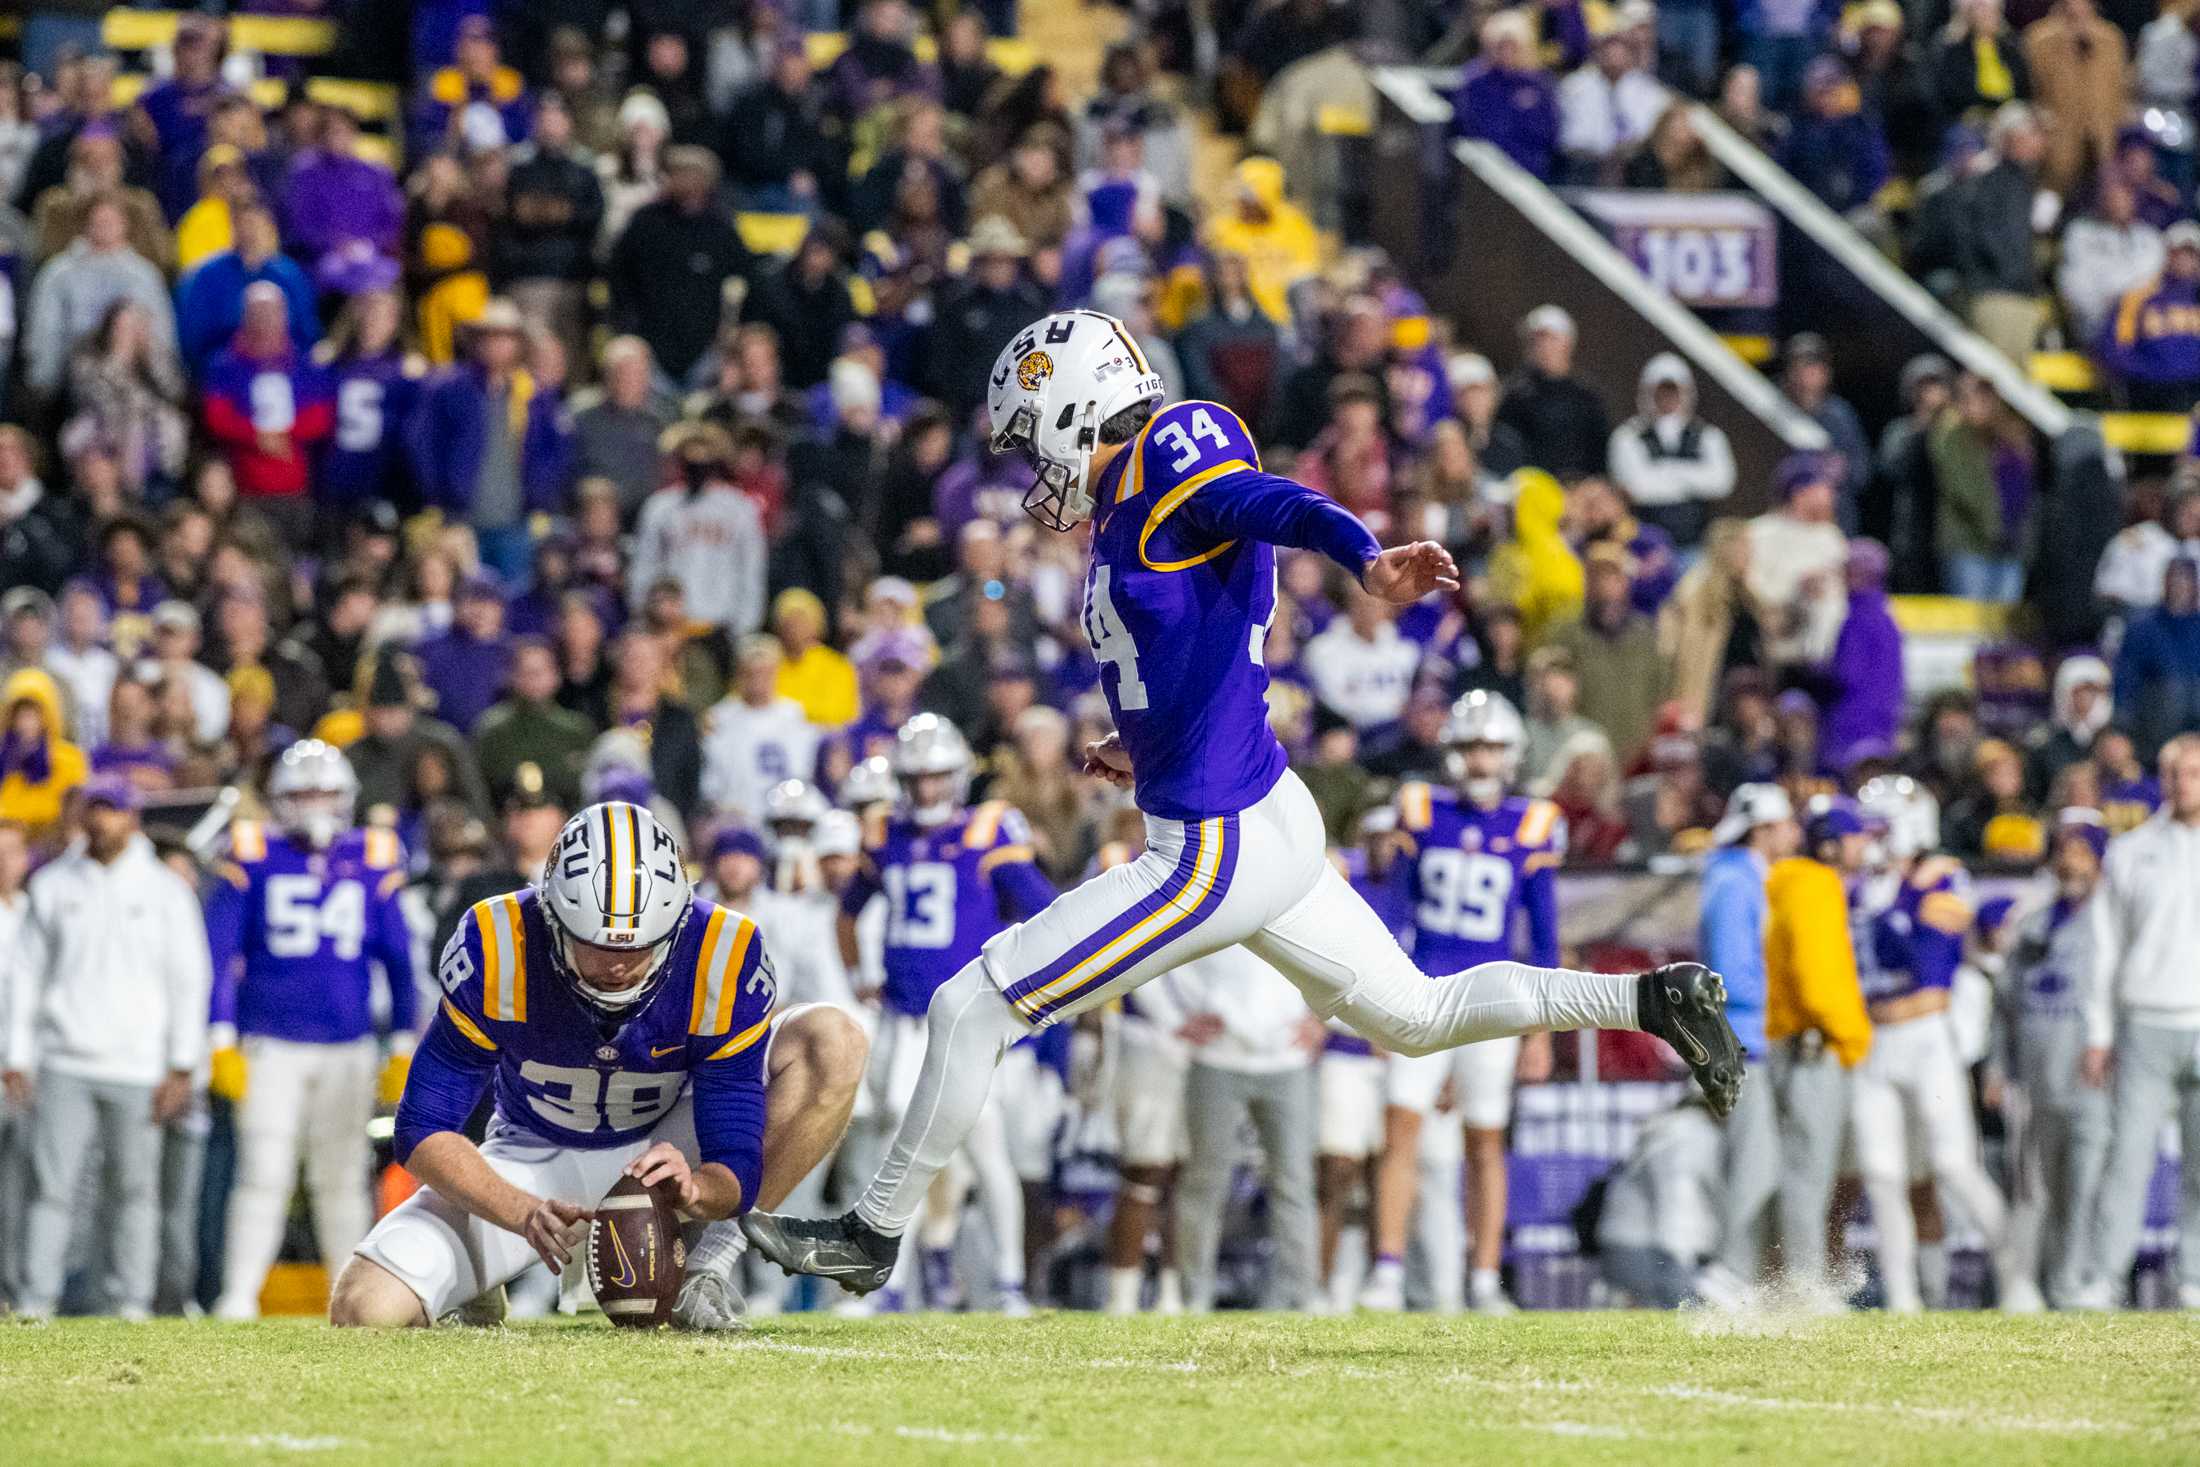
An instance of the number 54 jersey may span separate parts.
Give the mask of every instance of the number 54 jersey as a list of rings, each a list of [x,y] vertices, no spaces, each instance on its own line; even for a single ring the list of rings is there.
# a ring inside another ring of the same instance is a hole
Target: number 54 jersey
[[[1285,753],[1267,723],[1264,641],[1276,607],[1274,545],[1316,548],[1357,573],[1378,550],[1372,536],[1333,501],[1288,480],[1260,472],[1258,451],[1241,420],[1219,403],[1189,401],[1162,408],[1097,478],[1091,562],[1084,585],[1083,627],[1102,670],[1101,684],[1133,767],[1139,808],[1163,819],[1190,821],[1247,810],[1268,792],[1286,767]]]
[[[1560,950],[1554,873],[1564,857],[1565,821],[1553,803],[1514,796],[1485,811],[1448,790],[1417,782],[1402,787],[1397,798],[1397,830],[1412,921],[1412,948],[1417,963],[1426,973],[1447,974],[1486,962],[1515,959],[1515,914],[1525,918],[1527,961],[1543,967],[1559,966]]]

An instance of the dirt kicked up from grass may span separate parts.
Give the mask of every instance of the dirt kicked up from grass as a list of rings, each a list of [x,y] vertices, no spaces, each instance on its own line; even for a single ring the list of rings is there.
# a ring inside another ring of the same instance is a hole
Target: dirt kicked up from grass
[[[987,1464],[1638,1463],[2170,1463],[2200,1463],[2200,1318],[2170,1315],[2006,1319],[1991,1315],[1863,1316],[1738,1329],[1688,1317],[1610,1313],[1451,1320],[1367,1316],[1327,1321],[1260,1315],[1117,1321],[1086,1315],[851,1321],[795,1316],[734,1336],[617,1333],[599,1323],[399,1334],[338,1333],[314,1324],[0,1324],[0,1451],[7,1464],[144,1463],[682,1463]]]

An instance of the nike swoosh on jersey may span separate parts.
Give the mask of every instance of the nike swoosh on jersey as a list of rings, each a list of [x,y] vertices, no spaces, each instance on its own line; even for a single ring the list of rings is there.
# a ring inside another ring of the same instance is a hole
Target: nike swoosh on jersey
[[[661,1047],[651,1047],[650,1056],[656,1058],[667,1056],[685,1048],[684,1044],[676,1044],[671,1046]]]

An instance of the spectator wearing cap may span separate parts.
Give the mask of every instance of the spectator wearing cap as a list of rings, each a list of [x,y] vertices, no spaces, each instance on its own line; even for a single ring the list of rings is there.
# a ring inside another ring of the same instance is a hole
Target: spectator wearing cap
[[[1765,1027],[1767,993],[1766,942],[1770,911],[1767,887],[1773,865],[1795,855],[1800,835],[1788,795],[1777,784],[1751,783],[1736,788],[1711,836],[1716,845],[1703,870],[1696,956],[1724,978],[1727,1015],[1751,1068],[1762,1067],[1768,1054]],[[1720,1262],[1740,1280],[1757,1280],[1771,1239],[1779,1180],[1778,1112],[1770,1085],[1744,1086],[1746,1094],[1725,1122],[1727,1184],[1721,1195]]]
[[[68,739],[61,689],[53,676],[42,667],[21,667],[0,683],[0,709],[6,720],[0,731],[0,819],[22,826],[37,846],[57,843],[67,795],[85,780],[89,767],[82,749]]]
[[[1313,275],[1320,263],[1320,244],[1314,225],[1304,211],[1285,197],[1283,166],[1273,158],[1256,156],[1244,158],[1233,172],[1227,207],[1208,222],[1205,241],[1210,253],[1235,253],[1246,260],[1249,292],[1263,313],[1281,327],[1291,323],[1290,292],[1295,285]]]
[[[2097,734],[2114,720],[2113,681],[2108,665],[2098,657],[2083,654],[2064,658],[2055,668],[2049,722],[2033,729],[2026,740],[2026,789],[2035,800],[2046,801],[2064,770],[2086,759]]]
[[[1862,500],[1871,466],[1869,443],[1855,409],[1834,390],[1832,354],[1827,339],[1813,331],[1793,335],[1783,346],[1780,384],[1790,401],[1828,433],[1838,492],[1836,517],[1844,532],[1853,533],[1860,522]]]
[[[13,1106],[31,1106],[31,1195],[20,1259],[20,1311],[34,1320],[52,1316],[61,1296],[86,1158],[102,1155],[105,1179],[94,1213],[104,1227],[112,1313],[134,1321],[151,1315],[158,1257],[161,1128],[182,1115],[190,1103],[192,1077],[206,1056],[212,960],[198,900],[191,886],[161,862],[138,825],[139,794],[124,780],[107,776],[86,787],[83,800],[84,840],[32,878],[19,942],[0,961],[11,969],[0,991],[14,990],[0,1079]]]
[[[1804,73],[1802,104],[1781,153],[1781,163],[1831,211],[1857,222],[1876,216],[1875,198],[1892,175],[1892,158],[1880,119],[1862,109],[1860,93],[1844,62],[1824,55],[1810,62]]]
[[[606,343],[599,357],[601,388],[583,403],[577,401],[574,416],[575,473],[578,479],[601,478],[616,486],[622,517],[631,519],[660,482],[662,462],[661,442],[672,417],[672,404],[661,391],[650,346],[639,335],[616,336]]]
[[[414,480],[426,505],[473,527],[484,563],[506,579],[524,576],[531,560],[530,516],[556,511],[562,505],[572,465],[572,422],[554,390],[538,385],[522,362],[524,321],[508,301],[495,300],[467,330],[467,361],[437,373],[425,383],[405,426],[405,445]]]
[[[1778,505],[1749,521],[1748,585],[1769,617],[1767,655],[1776,665],[1823,663],[1832,653],[1847,602],[1843,585],[1848,541],[1835,521],[1838,469],[1827,454],[1793,454],[1781,462],[1774,478]]]
[[[584,715],[557,704],[561,672],[555,648],[544,638],[523,635],[511,643],[509,677],[501,698],[483,713],[473,728],[473,752],[490,794],[501,809],[532,790],[570,808],[578,801],[581,769],[597,731]]]
[[[2200,224],[2184,219],[2164,233],[2165,263],[2159,277],[2131,289],[2120,298],[2100,339],[2098,356],[2116,379],[2129,403],[2137,409],[2180,412],[2190,409],[2200,394]]]
[[[201,157],[208,147],[209,119],[222,100],[235,94],[221,76],[226,46],[222,20],[214,17],[188,13],[180,17],[170,50],[171,68],[168,77],[147,87],[138,97],[134,113],[153,137],[161,198],[170,219],[180,218],[194,195]]]
[[[1670,99],[1667,89],[1645,66],[1630,32],[1615,22],[1596,40],[1589,63],[1571,72],[1557,85],[1556,98],[1560,121],[1559,146],[1573,181],[1586,184],[1616,183],[1619,168],[1629,154],[1648,138]]]
[[[146,309],[156,339],[165,347],[176,341],[175,319],[159,269],[128,244],[128,217],[119,198],[105,194],[88,205],[83,233],[39,269],[30,287],[22,342],[24,379],[33,392],[48,400],[61,390],[69,356],[79,342],[94,334],[115,304],[128,300]]]
[[[780,695],[794,700],[810,723],[824,729],[836,729],[855,720],[860,710],[859,681],[854,663],[824,640],[827,624],[825,604],[812,592],[800,587],[791,587],[779,593],[772,604],[772,630],[780,645],[783,659],[774,685]]]
[[[1784,1271],[1790,1287],[1814,1291],[1825,1282],[1828,1216],[1848,1124],[1850,1076],[1870,1051],[1874,1033],[1865,1007],[1851,935],[1846,882],[1864,870],[1871,842],[1855,803],[1837,795],[1815,804],[1804,815],[1801,853],[1774,862],[1767,879],[1764,1020],[1769,1086],[1777,1112],[1780,1162],[1779,1203]]]
[[[1282,342],[1276,324],[1259,308],[1250,291],[1248,264],[1242,255],[1222,251],[1209,257],[1203,310],[1179,331],[1176,344],[1188,397],[1221,402],[1250,424],[1266,421],[1282,360]]]
[[[565,346],[570,357],[585,354],[586,288],[596,269],[594,249],[605,209],[602,189],[589,156],[574,141],[574,120],[562,98],[551,92],[538,101],[529,140],[512,150],[508,163],[503,214],[491,238],[487,261],[494,287],[510,296],[530,321],[541,323]]]
[[[1527,462],[1564,481],[1604,469],[1610,431],[1609,419],[1601,395],[1572,373],[1578,334],[1572,317],[1559,306],[1546,304],[1528,313],[1520,326],[1524,361],[1505,383],[1497,416],[1515,429],[1524,441]]]
[[[1673,542],[1664,530],[1636,519],[1626,496],[1610,479],[1593,474],[1578,481],[1569,495],[1567,515],[1576,554],[1586,559],[1588,550],[1601,544],[1616,547],[1624,553],[1633,607],[1645,615],[1655,617],[1673,590],[1680,574],[1680,563]]]
[[[1551,632],[1549,645],[1569,652],[1580,680],[1580,713],[1604,730],[1623,769],[1645,752],[1658,709],[1666,697],[1671,671],[1659,648],[1655,625],[1633,605],[1627,553],[1618,545],[1598,541],[1585,551],[1585,598],[1580,616]]]
[[[2074,341],[2098,341],[2114,307],[2127,293],[2149,284],[2162,270],[2167,255],[2163,232],[2139,216],[2137,196],[2130,184],[2112,172],[2104,171],[2095,190],[2093,202],[2063,233],[2055,285]]]
[[[421,157],[445,147],[477,152],[498,149],[523,141],[528,135],[533,105],[520,72],[503,63],[494,25],[488,15],[476,13],[461,19],[451,62],[429,73],[415,102],[410,125],[409,152]]]
[[[920,400],[911,388],[886,376],[886,354],[868,324],[853,320],[841,330],[838,353],[829,362],[825,378],[804,394],[812,431],[829,434],[836,429],[848,405],[861,405],[876,421],[898,427],[918,407]]]
[[[1936,542],[1953,595],[2008,605],[2021,598],[2025,567],[2031,553],[2036,515],[2036,472],[2028,432],[1986,380],[1968,372],[1958,379],[1953,401],[1931,433],[1928,449],[1938,490]]]
[[[453,625],[415,647],[422,683],[433,695],[436,715],[464,735],[471,732],[482,715],[504,689],[510,667],[511,647],[504,628],[506,601],[503,588],[487,574],[476,574],[460,582]]]
[[[743,639],[737,649],[734,682],[726,697],[709,708],[703,716],[702,799],[712,812],[754,826],[763,821],[766,792],[786,779],[813,777],[821,731],[807,718],[800,704],[778,690],[785,659],[778,640],[761,632]]]
[[[1965,861],[2032,868],[2046,856],[2048,831],[2039,810],[2026,796],[2023,757],[2013,745],[1999,738],[1982,739],[1974,754],[1970,778],[1947,807],[1942,822],[1942,840],[1947,852]]]
[[[232,249],[235,242],[235,210],[257,197],[253,178],[244,153],[232,143],[218,143],[208,147],[198,162],[198,198],[175,225],[175,268],[186,275],[213,255]]]
[[[360,809],[371,814],[377,805],[397,809],[407,801],[410,778],[424,748],[432,746],[456,777],[452,796],[477,813],[489,808],[479,769],[462,736],[445,723],[424,711],[430,697],[420,685],[417,660],[409,653],[385,645],[361,664],[356,714],[330,715],[314,732],[343,747],[360,782]]]
[[[606,268],[611,294],[611,322],[616,330],[638,336],[648,343],[661,370],[675,383],[683,380],[717,335],[730,279],[752,280],[757,265],[717,196],[720,172],[716,157],[706,149],[682,144],[665,151],[664,196],[639,208],[613,245]]]
[[[1859,519],[1867,524],[1884,523],[1894,566],[1893,583],[1913,588],[1937,588],[1941,573],[1935,548],[1938,492],[1929,457],[1930,434],[1952,399],[1955,371],[1948,359],[1928,352],[1911,359],[1902,370],[1899,383],[1903,414],[1889,423],[1880,434],[1868,504]]]
[[[281,289],[264,280],[247,287],[242,323],[229,347],[214,354],[206,364],[201,395],[203,421],[210,436],[221,446],[240,495],[277,522],[287,543],[300,547],[311,540],[313,505],[308,495],[314,453],[335,427],[335,405],[327,374],[294,343],[288,321],[288,306]]]
[[[2022,102],[2009,102],[1995,112],[1989,134],[1990,153],[1973,165],[1972,175],[1956,185],[1949,246],[1957,283],[1968,298],[1969,324],[2019,365],[2029,360],[2043,317],[2040,299],[2044,285],[2034,243],[2034,201],[2042,186],[2040,172],[2046,145],[2039,117]]]
[[[2065,810],[2055,829],[2049,856],[2053,896],[2024,904],[2013,920],[2007,964],[2000,987],[1997,1067],[2016,1092],[2002,1110],[2014,1123],[2009,1141],[2013,1176],[2008,1238],[2009,1270],[2038,1284],[2054,1307],[2068,1308],[2082,1299],[2093,1263],[2089,1232],[2110,1133],[2109,1094],[2080,1077],[2085,1041],[2084,1004],[2097,970],[2090,905],[2098,889],[2110,835],[2095,811]]]
[[[1637,413],[1613,431],[1606,453],[1614,483],[1624,492],[1636,518],[1668,536],[1684,560],[1692,560],[1701,546],[1714,506],[1732,494],[1737,474],[1730,445],[1723,430],[1699,416],[1693,374],[1678,355],[1666,351],[1653,356],[1643,367],[1638,390]]]
[[[178,340],[185,362],[196,373],[207,371],[209,361],[229,344],[244,322],[246,298],[253,285],[268,284],[279,292],[286,307],[285,328],[298,353],[309,351],[321,335],[314,288],[304,269],[282,252],[274,214],[256,199],[236,209],[233,247],[210,257],[184,277],[178,286],[176,316]]]
[[[0,586],[32,586],[54,594],[83,556],[85,530],[76,507],[68,498],[49,493],[36,471],[37,443],[26,429],[11,423],[0,425]]]
[[[1024,326],[1047,310],[1048,296],[1027,274],[1028,244],[1008,221],[989,216],[976,220],[969,240],[970,266],[962,280],[944,285],[938,294],[937,321],[930,335],[920,387],[945,406],[957,422],[966,421],[983,404],[984,373],[971,371],[970,363],[992,360]]]
[[[2004,17],[2002,0],[1958,0],[1949,23],[1932,45],[1930,68],[1931,89],[1943,117],[1956,117],[1997,108],[2032,96],[2032,80],[2019,37]]]
[[[1518,429],[1499,418],[1500,382],[1488,358],[1476,352],[1459,352],[1445,363],[1445,376],[1452,416],[1463,426],[1479,467],[1500,486],[1528,462],[1526,444]]]
[[[1896,747],[1903,717],[1905,681],[1901,633],[1889,608],[1885,590],[1890,556],[1875,540],[1859,539],[1849,542],[1846,564],[1847,610],[1824,674],[1825,714],[1821,728],[1822,757],[1829,768],[1846,769],[1859,752],[1868,748],[1891,750]]]
[[[1489,142],[1527,172],[1546,182],[1555,181],[1561,132],[1560,102],[1551,78],[1536,60],[1533,22],[1525,11],[1499,12],[1481,24],[1481,56],[1467,67],[1453,96],[1453,132],[1459,137]]]
[[[2123,31],[2100,15],[2092,0],[2056,0],[2048,14],[2026,26],[2021,41],[2033,85],[2033,99],[2051,121],[2043,184],[2059,194],[2071,194],[2086,175],[2108,163],[2129,107],[2129,48]]]
[[[2161,602],[2155,611],[2131,619],[2115,662],[2114,705],[2143,752],[2159,748],[2174,734],[2200,727],[2200,561],[2179,555],[2165,569]]]
[[[2102,167],[2102,177],[2114,176],[2132,189],[2137,201],[2138,217],[2163,230],[2181,219],[2190,217],[2190,206],[2178,187],[2160,174],[2161,162],[2154,135],[2143,123],[2135,122],[2124,126],[2117,134],[2114,154]]]
[[[810,213],[818,207],[820,180],[829,176],[835,162],[820,88],[815,83],[803,38],[789,35],[772,42],[768,73],[734,95],[725,116],[717,146],[741,209]]]
[[[730,481],[734,445],[724,430],[710,424],[682,423],[669,430],[664,445],[673,480],[648,497],[638,517],[626,583],[629,608],[638,613],[651,588],[665,577],[681,585],[692,618],[737,636],[758,630],[764,618],[766,590],[766,547],[761,517],[754,502]]]
[[[630,89],[616,110],[617,137],[613,146],[597,156],[596,166],[607,204],[598,248],[607,252],[623,234],[637,210],[662,196],[664,153],[670,138],[671,121],[662,100],[644,86]]]

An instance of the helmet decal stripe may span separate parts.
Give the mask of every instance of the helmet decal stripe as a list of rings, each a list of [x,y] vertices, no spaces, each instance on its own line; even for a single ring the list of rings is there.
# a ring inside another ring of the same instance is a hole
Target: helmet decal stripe
[[[630,928],[636,924],[642,907],[642,837],[639,811],[634,805],[628,805],[623,808],[627,817],[629,866],[628,874],[629,894],[628,913],[624,925]]]
[[[612,819],[612,804],[606,803],[602,808],[601,818],[604,853],[601,904],[607,923],[614,904],[615,876],[618,860],[618,849]]]
[[[719,961],[723,950],[722,930],[729,913],[725,908],[715,907],[712,911],[699,947],[689,1028],[691,1035],[712,1032],[704,1028],[705,1020],[715,1012],[717,996],[716,984],[722,977],[723,969]]]

